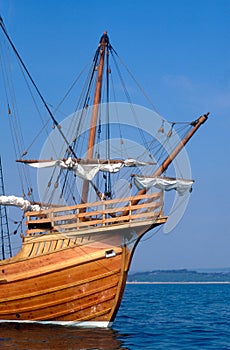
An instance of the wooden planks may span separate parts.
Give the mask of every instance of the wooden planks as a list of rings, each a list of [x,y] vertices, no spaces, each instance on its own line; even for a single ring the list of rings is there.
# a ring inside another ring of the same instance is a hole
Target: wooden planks
[[[48,232],[53,231],[77,229],[78,230],[109,225],[115,225],[127,221],[132,222],[151,219],[156,220],[157,216],[162,215],[162,209],[163,201],[162,192],[157,192],[159,193],[140,195],[118,199],[82,204],[66,207],[57,207],[39,212],[26,212],[28,229],[26,233],[30,235],[42,232]],[[139,201],[136,205],[132,204],[134,199]],[[119,214],[123,212],[127,212],[124,216]],[[83,211],[80,209],[88,209],[88,211]],[[128,205],[124,204],[128,201]],[[141,204],[140,201],[144,201]]]
[[[79,259],[73,251],[76,249],[71,248],[53,255],[53,260],[60,263],[46,264],[47,260],[46,255],[16,264],[11,271],[7,265],[5,268],[7,283],[0,287],[0,319],[11,320],[31,320],[35,321],[56,320],[69,321],[100,320],[109,321],[113,313],[114,305],[114,300],[118,300],[121,290],[123,271],[130,256],[124,249],[114,247],[116,254],[110,258],[106,258],[104,249],[93,253],[85,247],[85,251]]]

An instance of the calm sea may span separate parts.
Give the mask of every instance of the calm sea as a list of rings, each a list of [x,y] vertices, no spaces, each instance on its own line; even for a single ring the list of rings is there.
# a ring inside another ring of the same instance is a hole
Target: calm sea
[[[58,350],[86,349],[170,349],[181,349],[198,350],[212,349],[217,350],[230,349],[230,284],[198,284],[194,285],[188,284],[177,285],[167,284],[128,285],[126,289],[122,304],[112,329],[80,329],[71,327],[51,326],[43,326],[35,324],[0,324],[0,349],[28,350],[39,349],[45,350],[52,349]]]

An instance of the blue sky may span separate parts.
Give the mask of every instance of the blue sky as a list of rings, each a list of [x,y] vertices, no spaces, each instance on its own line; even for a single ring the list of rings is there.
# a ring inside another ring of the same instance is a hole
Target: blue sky
[[[229,249],[230,245],[230,193],[228,185],[230,177],[230,39],[230,0],[135,0],[99,1],[68,0],[64,1],[44,0],[39,1],[25,0],[0,0],[0,13],[15,44],[47,100],[54,105],[58,103],[75,76],[92,56],[103,31],[107,30],[112,44],[151,98],[160,114],[168,120],[191,120],[210,110],[210,118],[187,147],[191,165],[193,177],[196,181],[185,215],[173,232],[167,235],[160,230],[155,236],[147,235],[137,248],[132,265],[132,270],[143,270],[185,268],[213,268],[230,267]],[[0,136],[4,138],[3,131],[0,127]]]

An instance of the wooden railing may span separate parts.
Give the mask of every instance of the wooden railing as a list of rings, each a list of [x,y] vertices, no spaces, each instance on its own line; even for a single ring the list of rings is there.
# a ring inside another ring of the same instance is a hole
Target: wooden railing
[[[28,229],[26,232],[28,235],[50,231],[56,232],[61,231],[82,230],[91,229],[94,227],[101,227],[119,225],[123,223],[138,222],[145,220],[152,220],[162,215],[163,197],[162,191],[152,194],[138,195],[130,197],[116,199],[70,206],[54,207],[36,212],[26,212]],[[133,205],[133,202],[138,200],[138,204]]]

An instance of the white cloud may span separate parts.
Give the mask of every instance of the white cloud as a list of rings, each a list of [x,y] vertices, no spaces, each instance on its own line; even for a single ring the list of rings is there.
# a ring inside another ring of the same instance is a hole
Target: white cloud
[[[165,85],[172,88],[177,88],[189,90],[193,90],[194,87],[192,81],[187,77],[183,75],[165,75],[162,79],[164,85]]]
[[[174,100],[177,97],[178,100],[182,101],[186,104],[196,107],[206,110],[206,109],[224,114],[229,115],[230,105],[230,92],[229,88],[224,90],[223,87],[216,83],[212,83],[205,81],[194,81],[188,77],[184,75],[166,75],[162,77],[162,83],[168,95],[170,90],[174,90],[173,91]],[[170,96],[172,93],[170,91]]]

